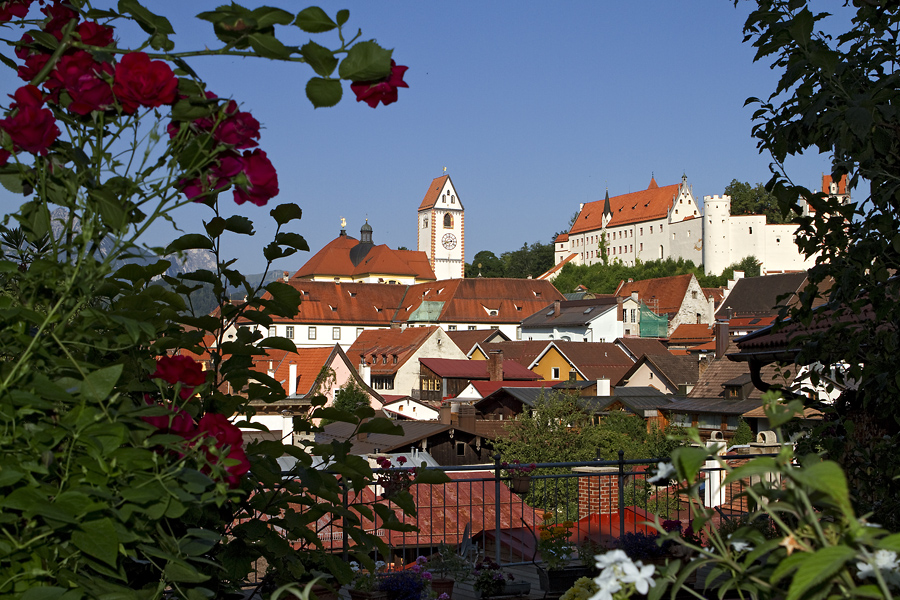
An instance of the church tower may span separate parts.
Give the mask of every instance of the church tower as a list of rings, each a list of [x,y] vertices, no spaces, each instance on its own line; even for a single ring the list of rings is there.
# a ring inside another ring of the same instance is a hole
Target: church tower
[[[417,238],[418,242],[417,249],[427,254],[431,266],[438,280],[463,278],[465,265],[464,209],[448,174],[433,180],[418,210]]]

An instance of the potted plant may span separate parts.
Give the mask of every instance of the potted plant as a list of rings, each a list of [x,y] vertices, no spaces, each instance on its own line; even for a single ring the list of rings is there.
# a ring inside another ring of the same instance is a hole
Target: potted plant
[[[536,463],[525,464],[516,459],[510,463],[506,462],[501,463],[501,467],[506,470],[509,477],[510,486],[513,491],[518,494],[527,494],[530,488],[531,472],[536,469]]]
[[[447,594],[448,598],[452,597],[453,588],[456,582],[465,583],[473,577],[473,564],[468,558],[445,543],[440,543],[437,551],[429,560],[429,569],[434,576],[431,582],[432,591],[439,596],[443,593]]]
[[[503,595],[525,595],[530,593],[530,582],[516,582],[514,576],[510,573],[504,573],[499,564],[486,557],[476,563],[474,569],[474,587],[477,598],[485,598]]]
[[[588,568],[583,566],[571,566],[571,556],[574,546],[570,540],[571,530],[574,525],[573,521],[565,521],[561,523],[554,523],[555,514],[551,512],[545,512],[542,524],[538,526],[538,546],[545,569],[540,569],[539,574],[542,590],[551,593],[561,593],[571,588],[578,579],[590,574]]]
[[[383,561],[375,561],[373,569],[368,570],[362,569],[356,561],[351,561],[350,566],[353,573],[353,577],[348,588],[349,593],[352,600],[388,600],[388,594],[379,590],[380,579],[386,572],[386,563]]]
[[[659,542],[660,539],[658,534],[649,534],[641,532],[631,532],[621,535],[615,542],[615,547],[624,551],[627,556],[633,561],[640,560],[646,563],[661,564],[665,564],[666,560],[667,552]]]

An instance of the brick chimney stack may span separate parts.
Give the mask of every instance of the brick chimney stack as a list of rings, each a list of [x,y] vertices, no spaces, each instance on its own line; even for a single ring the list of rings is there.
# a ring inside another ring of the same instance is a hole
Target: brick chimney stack
[[[618,513],[619,477],[617,467],[576,467],[571,470],[581,474],[577,477],[578,485],[578,496],[579,518],[583,518],[592,514],[609,515]]]
[[[553,304],[553,316],[559,316],[561,311],[561,304],[560,300],[555,300]]]
[[[503,351],[498,349],[499,350],[490,350],[488,358],[488,373],[490,381],[503,381]]]
[[[715,337],[715,347],[716,359],[719,359],[723,357],[727,351],[729,344],[729,322],[725,321],[719,321],[715,323],[715,329],[714,333]]]

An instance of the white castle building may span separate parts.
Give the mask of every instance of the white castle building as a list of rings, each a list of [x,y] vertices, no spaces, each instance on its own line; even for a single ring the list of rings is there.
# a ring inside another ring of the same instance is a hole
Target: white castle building
[[[647,261],[670,258],[690,260],[698,265],[703,264],[706,274],[720,274],[724,269],[748,256],[754,256],[761,262],[763,273],[805,270],[814,265],[815,257],[805,258],[795,243],[796,224],[767,224],[765,215],[730,215],[731,201],[729,196],[705,196],[703,214],[684,175],[680,184],[659,187],[653,177],[647,190],[611,197],[607,194],[603,200],[582,204],[576,219],[568,233],[560,234],[555,241],[555,266],[540,278],[553,279],[565,263],[593,265],[602,262],[604,251],[608,261],[633,266],[638,260]],[[829,175],[824,175],[822,189],[846,202],[850,200],[845,178],[835,184]],[[804,203],[804,214],[811,209]]]

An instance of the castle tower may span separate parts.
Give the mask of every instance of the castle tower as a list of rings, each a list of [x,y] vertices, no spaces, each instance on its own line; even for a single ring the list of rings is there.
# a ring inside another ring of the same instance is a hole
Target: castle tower
[[[704,272],[708,275],[718,275],[731,264],[730,239],[730,196],[724,195],[720,196],[704,196],[704,220],[702,254],[703,258]]]
[[[427,254],[432,268],[438,280],[446,279],[463,278],[465,266],[464,254],[464,209],[448,174],[432,181],[426,194],[418,209],[417,240],[417,249]]]

